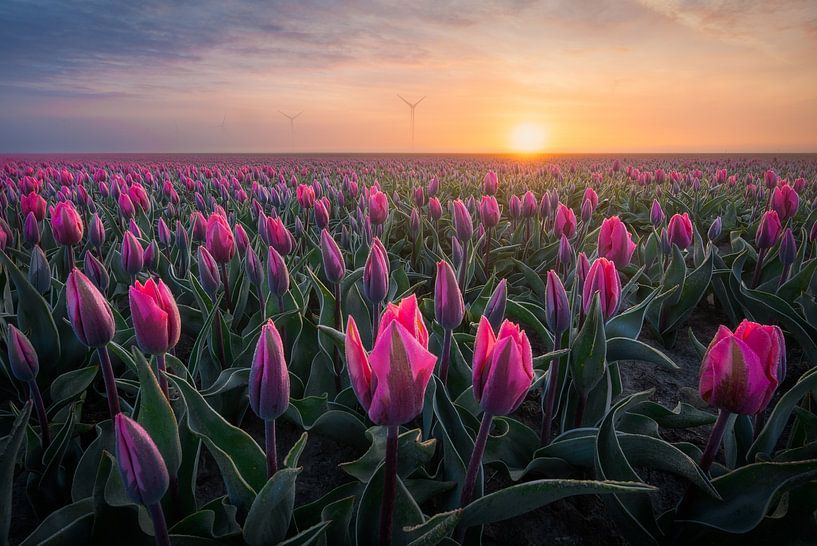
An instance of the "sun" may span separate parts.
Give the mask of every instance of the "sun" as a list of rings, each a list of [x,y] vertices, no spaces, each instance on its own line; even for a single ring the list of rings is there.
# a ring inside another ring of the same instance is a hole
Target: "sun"
[[[533,153],[543,151],[546,144],[546,130],[542,125],[532,122],[524,122],[516,125],[512,130],[510,137],[510,146],[513,151],[521,153]]]

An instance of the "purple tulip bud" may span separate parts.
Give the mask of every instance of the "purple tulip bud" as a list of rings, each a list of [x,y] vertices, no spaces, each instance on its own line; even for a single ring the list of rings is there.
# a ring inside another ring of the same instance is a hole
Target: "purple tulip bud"
[[[189,238],[187,232],[184,228],[180,221],[177,220],[176,224],[175,235],[175,243],[177,248],[181,250],[189,248]]]
[[[416,237],[420,236],[420,231],[421,227],[420,218],[418,211],[415,207],[412,211],[410,218],[410,229],[412,234]]]
[[[244,228],[240,223],[236,223],[234,229],[233,228],[236,247],[238,251],[240,257],[244,257],[250,244],[249,238]]]
[[[200,282],[207,293],[213,298],[221,286],[221,278],[217,263],[203,244],[198,247],[198,253],[197,258]]]
[[[713,242],[720,236],[722,229],[722,221],[719,215],[712,223],[708,231],[707,235],[709,240]]]
[[[104,244],[106,238],[106,234],[103,222],[97,213],[94,213],[89,224],[88,239],[92,246],[99,248]]]
[[[565,289],[561,280],[555,271],[550,270],[547,275],[546,293],[545,302],[545,313],[547,325],[556,336],[559,336],[570,327],[571,317],[570,307]]]
[[[163,218],[160,218],[158,222],[157,229],[158,240],[163,247],[168,248],[171,244],[172,240],[172,236],[169,228]]]
[[[666,216],[660,204],[657,200],[653,200],[650,216],[650,220],[653,226],[657,228],[662,224]]]
[[[139,238],[143,237],[142,236],[141,230],[135,220],[131,218],[129,221],[129,224],[128,231],[132,233],[135,237]]]
[[[29,266],[28,276],[28,280],[40,294],[44,294],[50,289],[51,283],[51,274],[50,265],[41,247],[35,245],[32,250]]]
[[[797,252],[797,247],[791,228],[786,228],[781,239],[779,253],[781,261],[784,266],[791,266],[795,260]]]
[[[590,264],[588,258],[584,252],[580,252],[578,255],[576,270],[575,274],[577,283],[581,287],[583,283],[586,278],[590,268]]]
[[[763,215],[759,224],[756,235],[756,244],[759,249],[769,249],[775,245],[779,237],[782,226],[778,216],[777,212],[773,210],[769,210]]]
[[[283,258],[273,246],[268,247],[268,282],[269,290],[278,297],[282,297],[289,289],[289,273],[285,262]]]
[[[135,502],[149,506],[159,503],[167,490],[169,483],[169,476],[165,462],[155,443],[145,429],[135,421],[120,412],[115,417],[116,441],[116,455],[125,488],[130,498]]]
[[[588,200],[584,200],[581,207],[581,218],[583,223],[588,223],[592,216],[593,208],[592,203]]]
[[[456,237],[452,237],[451,241],[452,253],[452,257],[453,263],[460,267],[463,261],[464,257],[464,250],[460,242]]]
[[[40,231],[39,224],[33,212],[29,212],[25,219],[24,230],[24,234],[23,232],[25,242],[31,247],[37,246],[40,241]]]
[[[571,245],[568,239],[565,234],[562,234],[559,245],[558,254],[558,259],[560,264],[568,265],[572,263],[573,259],[573,250]]]
[[[144,262],[144,251],[141,245],[132,232],[128,231],[124,233],[121,249],[121,264],[123,269],[131,276],[138,274],[142,270]]]
[[[116,329],[114,318],[109,303],[92,282],[81,272],[75,267],[70,273],[66,282],[66,303],[69,320],[78,339],[85,345],[89,347],[102,347],[106,345],[113,339]]]
[[[284,413],[288,407],[290,394],[290,385],[289,378],[282,341],[279,333],[272,321],[268,320],[261,330],[260,336],[256,346],[251,366],[248,385],[248,390],[250,405],[254,412],[262,419],[266,421],[275,419]]]
[[[497,285],[487,303],[483,313],[488,319],[494,330],[498,329],[504,320],[507,301],[507,281],[503,278]]]
[[[333,284],[337,284],[342,280],[345,273],[345,265],[342,252],[334,239],[326,229],[321,230],[321,239],[320,243],[324,272],[328,281]]]
[[[152,240],[145,250],[143,256],[143,264],[145,269],[150,271],[156,267],[158,263],[158,259],[160,252],[157,241],[156,240]]]
[[[434,302],[435,316],[438,323],[446,330],[454,330],[461,324],[464,314],[464,304],[463,299],[454,270],[448,262],[442,260],[437,263],[437,272],[435,284]]]
[[[316,226],[322,230],[328,226],[329,222],[329,213],[325,205],[322,200],[316,200],[313,211]]]
[[[9,324],[7,332],[7,343],[9,363],[13,376],[20,381],[25,383],[29,383],[34,381],[37,375],[39,368],[38,356],[33,346],[27,337],[13,325]]]
[[[667,229],[666,228],[661,231],[660,242],[663,255],[670,255],[672,252],[672,243],[669,236]]]
[[[259,291],[264,279],[264,273],[262,264],[257,254],[252,246],[248,246],[245,255],[245,271],[251,284]]]
[[[375,304],[379,303],[385,299],[389,288],[389,262],[386,251],[379,238],[375,237],[364,267],[363,278],[363,291],[364,295],[369,302]]]
[[[471,240],[473,236],[473,223],[471,215],[467,208],[459,198],[453,201],[453,212],[455,231],[460,242],[464,243]]]
[[[90,252],[86,252],[84,257],[83,266],[84,272],[98,289],[103,293],[104,293],[108,290],[110,279],[108,272],[104,265]]]

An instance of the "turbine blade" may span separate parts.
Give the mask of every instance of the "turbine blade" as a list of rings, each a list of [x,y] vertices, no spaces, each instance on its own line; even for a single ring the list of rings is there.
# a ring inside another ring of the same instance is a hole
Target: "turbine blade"
[[[295,115],[292,117],[293,120],[300,116],[303,112],[302,110],[301,112],[299,112]]]
[[[424,96],[415,103],[414,104],[415,107],[427,97],[425,96]]]
[[[411,107],[412,105],[411,103],[399,94],[396,95],[405,103]]]

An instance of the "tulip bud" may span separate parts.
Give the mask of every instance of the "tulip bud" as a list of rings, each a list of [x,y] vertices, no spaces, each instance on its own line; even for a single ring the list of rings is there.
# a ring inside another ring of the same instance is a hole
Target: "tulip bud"
[[[341,250],[335,241],[326,229],[323,229],[321,233],[321,241],[320,243],[324,272],[328,281],[333,284],[337,284],[342,280],[345,273],[345,264]]]
[[[379,238],[375,237],[364,267],[363,278],[363,294],[370,303],[377,304],[385,299],[389,288],[389,263],[386,251]]]
[[[459,267],[460,267],[463,261],[464,257],[464,250],[460,242],[456,237],[452,237],[451,242],[452,252],[451,252],[453,263]]]
[[[130,231],[135,237],[139,238],[143,237],[142,236],[141,230],[136,222],[132,217],[129,221],[128,231]]]
[[[235,242],[233,234],[225,217],[218,214],[214,213],[208,218],[205,237],[207,249],[210,253],[216,262],[221,264],[229,262],[235,254]]]
[[[220,273],[216,261],[203,245],[198,246],[198,253],[197,258],[200,282],[207,293],[213,298],[221,286],[221,282]]]
[[[692,242],[693,234],[693,227],[690,219],[688,213],[681,214],[676,214],[672,216],[669,222],[667,230],[670,243],[677,245],[681,250],[688,248]]]
[[[531,346],[525,333],[517,325],[506,320],[502,324],[496,336],[488,320],[484,315],[478,327],[474,346],[473,361],[473,385],[474,395],[481,408],[488,414],[492,416],[509,414],[516,410],[522,402],[531,386],[534,376]]]
[[[785,343],[781,330],[776,326],[766,326],[744,320],[733,333],[726,326],[721,326],[706,351],[701,365],[699,391],[704,401],[716,408],[744,415],[754,415],[765,409],[784,374],[785,363]]]
[[[33,212],[29,212],[25,219],[24,230],[24,239],[29,247],[33,247],[39,244],[40,240],[40,230],[38,222]]]
[[[328,226],[329,222],[329,213],[322,200],[317,200],[314,205],[313,214],[317,228],[323,230]]]
[[[38,356],[33,346],[27,337],[13,325],[9,324],[7,331],[7,345],[9,362],[12,374],[16,379],[22,382],[27,383],[33,382],[37,375],[39,368]]]
[[[289,273],[285,262],[283,258],[273,246],[268,247],[268,282],[269,290],[279,298],[286,294],[289,289]]]
[[[122,413],[118,413],[115,417],[116,441],[116,455],[124,486],[130,498],[135,502],[149,506],[159,503],[167,490],[169,483],[169,477],[166,465],[162,456],[153,440],[144,428],[136,422]]]
[[[511,219],[516,220],[521,216],[522,212],[522,203],[517,195],[512,195],[509,201],[508,211]]]
[[[592,303],[594,293],[598,292],[600,296],[600,303],[603,317],[605,321],[612,317],[618,310],[621,288],[620,278],[613,262],[602,257],[595,260],[589,270],[583,286],[582,299],[583,310],[586,315]]]
[[[429,199],[428,207],[429,205],[429,214],[433,221],[437,221],[441,218],[442,214],[442,207],[439,200],[435,196]]]
[[[240,257],[244,257],[248,248],[250,244],[249,238],[244,228],[240,223],[236,223],[234,229],[234,238],[237,249]]]
[[[129,288],[129,302],[137,343],[142,351],[152,354],[162,354],[167,352],[175,346],[179,340],[181,329],[180,315],[173,295],[162,280],[156,282],[151,278],[143,285],[138,281]]]
[[[83,223],[72,203],[66,201],[62,201],[55,206],[51,211],[51,225],[54,238],[60,245],[67,246],[77,245],[81,240],[83,233]]]
[[[485,194],[489,195],[493,195],[496,193],[498,186],[498,177],[496,172],[492,171],[488,171],[483,180],[483,189]]]
[[[571,319],[571,312],[566,292],[561,280],[555,271],[550,270],[547,275],[547,280],[545,296],[545,315],[547,324],[551,331],[558,337],[570,327]]]
[[[582,204],[581,209],[581,216],[582,222],[586,224],[590,221],[593,212],[592,203],[586,199]]]
[[[569,241],[566,236],[563,234],[561,235],[558,252],[558,257],[559,263],[567,266],[571,264],[573,260],[573,250],[571,245]]]
[[[507,302],[507,280],[503,278],[497,285],[487,303],[483,313],[488,319],[493,329],[498,329],[504,319]]]
[[[442,260],[437,263],[437,273],[435,283],[434,303],[435,317],[438,323],[446,330],[454,330],[461,324],[464,314],[464,304],[463,299],[454,270],[448,262]]]
[[[757,230],[755,243],[759,250],[772,248],[775,245],[779,237],[782,226],[776,211],[772,210],[765,212],[761,219]]]
[[[169,228],[163,218],[160,218],[157,225],[157,233],[158,239],[160,243],[164,248],[168,248],[172,242],[172,236]]]
[[[129,275],[134,276],[142,270],[144,261],[144,252],[141,245],[134,235],[130,231],[126,231],[123,237],[121,249],[121,263],[122,267]]]
[[[263,267],[257,254],[252,246],[248,246],[245,255],[245,272],[250,282],[259,292],[264,279],[264,274]]]
[[[116,329],[114,318],[109,303],[95,286],[82,272],[75,268],[70,273],[66,282],[66,304],[68,317],[76,336],[84,345],[95,348],[105,346],[113,339]]]
[[[603,220],[598,237],[598,255],[606,258],[612,261],[618,268],[622,268],[629,264],[636,247],[635,243],[632,242],[632,237],[624,223],[620,220],[618,216],[613,216]]]
[[[418,209],[414,208],[410,216],[410,228],[412,235],[416,238],[421,235],[421,224]]]
[[[470,240],[473,236],[473,225],[470,213],[466,207],[460,199],[456,199],[453,203],[453,212],[455,231],[460,242],[464,243]]]
[[[260,336],[255,349],[249,375],[248,390],[250,406],[259,418],[266,421],[275,419],[283,414],[289,405],[290,385],[284,350],[280,334],[271,320],[267,320],[266,324],[262,327]]]
[[[797,247],[791,228],[786,228],[781,239],[779,253],[781,261],[784,266],[791,266],[795,260],[797,252]]]
[[[575,274],[576,281],[580,287],[583,286],[584,281],[586,278],[590,268],[590,264],[588,258],[584,252],[580,252],[578,255],[577,264]]]
[[[107,292],[110,282],[110,278],[106,267],[90,252],[86,252],[84,257],[83,266],[84,272],[98,289],[103,293]]]
[[[657,200],[653,200],[652,206],[651,207],[650,220],[654,228],[658,228],[663,222],[666,216],[660,204]]]
[[[89,224],[88,238],[91,245],[97,248],[101,248],[104,243],[106,236],[104,225],[98,213],[94,213]]]
[[[713,242],[720,236],[722,229],[722,221],[719,215],[712,223],[708,231],[707,235],[709,240]]]
[[[486,229],[496,226],[499,222],[500,218],[500,212],[498,204],[495,198],[491,194],[483,196],[479,206],[479,211],[482,224],[484,225]]]
[[[389,212],[388,199],[385,193],[375,190],[370,194],[369,201],[369,218],[372,224],[377,225],[383,224],[386,220]]]
[[[672,244],[669,237],[668,231],[665,227],[661,232],[660,240],[662,252],[663,254],[669,256],[672,252]]]
[[[553,229],[556,237],[560,239],[563,234],[568,238],[572,238],[576,231],[576,219],[575,214],[572,209],[561,203],[559,203],[556,212]]]
[[[28,280],[40,294],[44,294],[50,289],[51,283],[51,274],[50,265],[41,247],[35,246],[32,250],[29,266],[28,276]]]

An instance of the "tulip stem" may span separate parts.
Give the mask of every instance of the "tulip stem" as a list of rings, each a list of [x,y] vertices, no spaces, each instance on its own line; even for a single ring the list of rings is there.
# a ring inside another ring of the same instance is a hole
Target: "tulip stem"
[[[470,503],[475,485],[477,474],[481,467],[484,451],[486,447],[493,416],[485,411],[480,426],[465,478],[460,500],[460,508]]]
[[[767,249],[764,248],[759,251],[756,265],[753,276],[751,288],[755,289],[759,283],[761,276],[762,269],[764,260],[767,252]]]
[[[41,429],[42,448],[44,452],[50,442],[50,438],[47,415],[41,392],[36,382],[33,378],[29,383],[30,393],[32,399],[34,403]]]
[[[556,356],[551,363],[550,368],[550,372],[545,394],[543,418],[541,427],[540,442],[543,446],[549,443],[551,438],[552,428],[553,413],[556,395],[559,379],[561,358]],[[557,333],[554,340],[554,351],[558,351],[560,348],[561,335]]]
[[[333,288],[335,301],[334,312],[335,329],[342,332],[342,320],[341,297],[341,286],[339,282],[334,284]],[[341,379],[341,366],[340,353],[336,344],[333,351],[333,366],[335,373],[335,379],[336,393],[340,393],[342,388]]]
[[[227,271],[225,263],[220,263],[220,270],[222,279],[222,283],[224,287],[225,299],[226,306],[228,311],[231,312],[233,311],[232,303],[230,286],[229,285]]]
[[[380,321],[380,302],[376,302],[372,304],[372,338],[375,339],[377,335],[378,330]]]
[[[73,251],[73,247],[71,245],[67,245],[64,247],[67,261],[68,273],[70,273],[75,267],[75,259]]]
[[[440,378],[445,386],[447,385],[448,369],[449,371],[450,353],[453,333],[451,329],[444,329],[442,353],[441,356]]]
[[[275,419],[265,420],[265,444],[267,468],[267,473],[269,479],[276,473],[278,468],[277,455],[276,432],[276,428]]]
[[[161,353],[156,355],[157,365],[157,378],[161,389],[166,399],[170,401],[167,377],[165,376],[166,368],[166,353]]]
[[[485,234],[485,271],[486,277],[489,277],[491,272],[491,252],[492,232],[492,228],[489,228]]]
[[[384,468],[384,480],[383,493],[380,516],[379,543],[383,546],[389,546],[392,541],[393,515],[395,502],[397,483],[398,432],[400,427],[396,425],[389,425],[387,431],[387,437],[386,454]]]
[[[161,504],[158,502],[147,507],[150,513],[153,523],[154,528],[155,542],[157,546],[171,546],[171,543],[164,514]]]
[[[115,380],[115,376],[113,371],[107,344],[97,348],[104,381],[110,416],[112,420],[120,411],[120,405]]]
[[[717,419],[712,429],[707,443],[701,457],[700,466],[703,471],[707,473],[719,450],[726,426],[730,416],[730,412],[720,409]]]
[[[585,410],[588,398],[588,394],[581,391],[578,395],[576,406],[576,410],[574,424],[574,428],[581,428],[583,421],[583,417]]]

